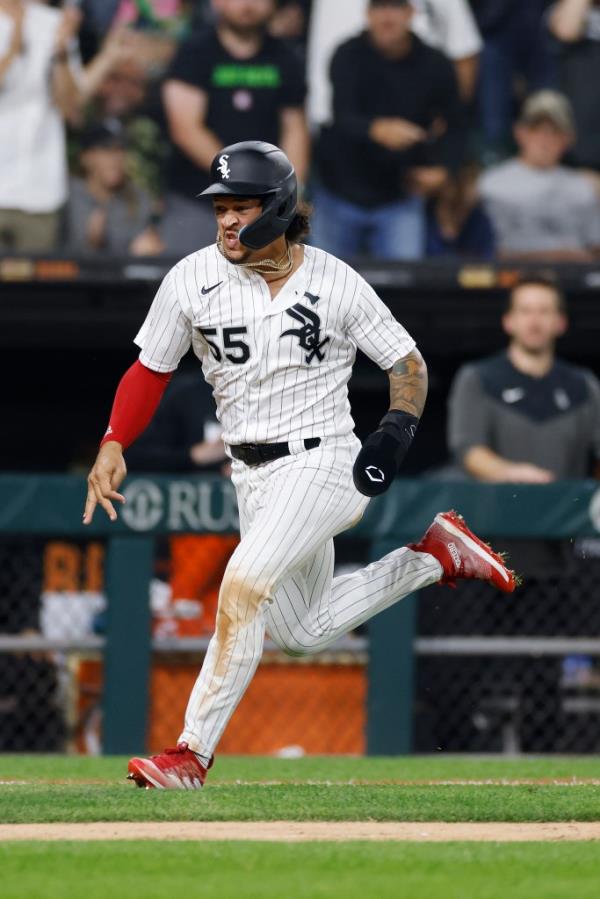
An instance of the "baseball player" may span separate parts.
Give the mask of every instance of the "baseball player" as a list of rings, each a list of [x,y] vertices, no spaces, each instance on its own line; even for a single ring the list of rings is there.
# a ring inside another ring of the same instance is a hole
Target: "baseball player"
[[[414,341],[361,276],[337,258],[301,242],[309,227],[303,207],[298,207],[296,173],[283,151],[272,145],[251,140],[224,148],[212,162],[211,185],[200,195],[213,203],[217,229],[217,242],[182,259],[165,277],[136,340],[141,355],[119,384],[108,428],[89,478],[84,523],[90,524],[97,504],[115,521],[115,502],[125,502],[118,489],[127,472],[122,453],[148,424],[170,376],[191,345],[202,365],[204,376],[213,389],[239,503],[241,540],[227,567],[221,586],[215,632],[190,698],[177,746],[149,759],[135,758],[129,762],[129,777],[145,788],[186,789],[202,787],[219,739],[252,678],[261,657],[266,628],[278,647],[292,655],[315,653],[408,594],[435,582],[452,583],[459,578],[484,579],[506,593],[515,590],[515,577],[498,554],[477,538],[455,512],[440,513],[419,543],[398,549],[360,570],[334,579],[334,537],[359,521],[371,497],[388,489],[415,434],[427,395],[427,369]],[[347,389],[357,347],[390,375],[390,409],[362,447],[354,434]]]

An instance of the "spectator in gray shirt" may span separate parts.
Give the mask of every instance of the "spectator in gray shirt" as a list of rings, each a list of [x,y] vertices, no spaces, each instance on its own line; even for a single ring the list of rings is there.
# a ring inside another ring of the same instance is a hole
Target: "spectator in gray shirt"
[[[555,343],[568,327],[564,298],[554,281],[544,273],[524,277],[511,291],[503,319],[503,327],[510,340],[505,352],[460,368],[452,387],[449,408],[449,445],[463,472],[480,481],[522,483],[543,485],[559,479],[587,477],[597,468],[600,457],[600,382],[591,372],[556,358]],[[581,584],[594,578],[594,571],[572,542],[538,538],[510,538],[498,542],[525,581],[518,598],[530,617],[530,626],[547,635],[543,622],[547,607],[550,614],[558,596],[567,604],[588,602]],[[530,690],[522,691],[522,668],[508,661],[503,671],[503,690],[512,682],[522,719],[526,721],[543,692],[558,709],[561,698],[561,681],[569,663],[556,659],[555,663],[533,673]],[[524,740],[526,746],[536,746],[536,737],[531,730]],[[469,595],[478,602],[481,597],[473,591]],[[514,627],[514,619],[508,618],[504,622]]]
[[[526,276],[512,289],[502,325],[510,340],[506,351],[460,369],[451,388],[449,407],[449,445],[458,463],[468,475],[482,481],[545,484],[557,479],[587,477],[600,462],[600,382],[591,372],[555,358],[555,342],[568,328],[563,294],[547,275]]]
[[[526,100],[521,117],[515,128],[515,136],[519,149],[519,156],[490,169],[480,179],[479,192],[494,227],[500,256],[511,258],[582,262],[594,260],[600,250],[600,200],[591,181],[583,175],[559,164],[573,142],[575,134],[571,106],[565,96],[553,91],[541,91]]]
[[[153,224],[153,206],[151,196],[133,183],[127,172],[126,149],[122,126],[116,121],[112,121],[89,127],[81,137],[81,165],[84,177],[72,179],[67,214],[68,245],[73,252],[121,255],[157,255],[163,251],[163,245]]]

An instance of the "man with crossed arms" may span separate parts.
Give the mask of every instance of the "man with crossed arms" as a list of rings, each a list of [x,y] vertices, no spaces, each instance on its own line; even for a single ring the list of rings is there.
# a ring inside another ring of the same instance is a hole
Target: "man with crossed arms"
[[[361,570],[333,579],[334,536],[354,525],[362,517],[369,500],[389,487],[414,436],[427,396],[427,368],[414,342],[360,275],[335,257],[301,242],[309,229],[308,210],[298,202],[295,171],[284,153],[273,145],[252,141],[226,147],[213,161],[210,185],[202,194],[214,203],[217,242],[186,257],[167,274],[136,339],[141,355],[119,384],[108,429],[90,476],[84,522],[90,524],[97,504],[115,521],[115,502],[125,502],[118,490],[127,472],[122,453],[149,423],[170,376],[191,345],[215,396],[239,504],[241,540],[227,567],[221,587],[215,632],[187,707],[184,726],[176,747],[151,758],[135,758],[129,762],[129,777],[144,788],[186,789],[202,787],[221,734],[248,686],[261,657],[266,628],[277,645],[292,655],[315,653],[408,594],[435,582],[452,583],[458,578],[479,578],[508,593],[515,589],[515,577],[498,554],[477,538],[455,512],[440,513],[419,543],[397,549]],[[390,410],[362,447],[354,434],[347,389],[357,346],[390,375]]]

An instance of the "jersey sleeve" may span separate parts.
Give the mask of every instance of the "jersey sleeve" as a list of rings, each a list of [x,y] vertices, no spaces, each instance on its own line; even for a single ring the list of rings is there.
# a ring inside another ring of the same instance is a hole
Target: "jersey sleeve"
[[[178,298],[173,272],[169,272],[163,281],[154,299],[144,323],[134,339],[134,343],[141,348],[139,359],[141,363],[151,370],[159,372],[169,372],[175,370],[184,354],[190,349],[192,337],[192,324],[190,319],[185,313]]]
[[[363,282],[362,288],[351,308],[347,322],[348,333],[359,349],[381,368],[388,371],[395,362],[407,356],[416,346],[415,342],[405,329],[393,316],[391,312],[367,283]]]

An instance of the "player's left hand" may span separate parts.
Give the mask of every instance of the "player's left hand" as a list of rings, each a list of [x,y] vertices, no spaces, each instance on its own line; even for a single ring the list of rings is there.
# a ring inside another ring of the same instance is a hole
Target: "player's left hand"
[[[379,428],[366,439],[354,463],[353,472],[354,483],[358,491],[364,495],[371,497],[379,495],[387,490],[397,474],[401,463],[414,437],[418,424],[418,419],[414,416],[399,410],[392,410],[383,418]]]
[[[88,491],[83,520],[84,525],[89,525],[92,521],[96,506],[100,504],[112,522],[118,518],[113,502],[125,503],[125,497],[117,491],[127,472],[125,462],[123,457],[121,444],[115,441],[109,441],[102,445],[94,465],[88,477]]]

